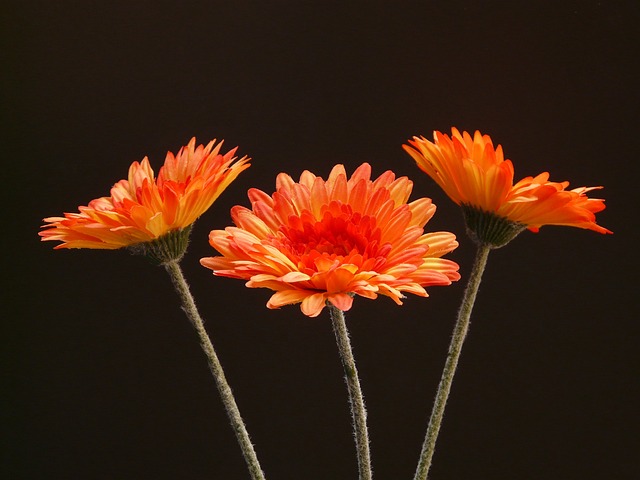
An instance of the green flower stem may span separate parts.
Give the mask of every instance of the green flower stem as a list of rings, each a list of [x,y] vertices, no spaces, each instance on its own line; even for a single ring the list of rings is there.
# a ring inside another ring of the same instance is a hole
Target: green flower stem
[[[463,344],[468,331],[472,311],[490,250],[492,245],[481,243],[478,247],[473,267],[462,300],[444,368],[431,415],[414,480],[426,480],[431,465],[437,439],[442,421],[447,400],[449,395]]]
[[[172,260],[163,264],[170,276],[182,303],[182,307],[198,334],[202,348],[207,357],[210,370],[215,380],[220,395],[248,467],[252,480],[264,480],[264,474],[261,468],[235,400],[211,341],[204,327],[203,321],[198,311],[188,285],[177,260]]]
[[[335,306],[328,304],[330,314],[341,360],[345,374],[345,380],[347,385],[352,416],[357,455],[360,480],[371,480],[372,476],[368,433],[366,419],[366,410],[353,354],[344,316],[344,312]]]

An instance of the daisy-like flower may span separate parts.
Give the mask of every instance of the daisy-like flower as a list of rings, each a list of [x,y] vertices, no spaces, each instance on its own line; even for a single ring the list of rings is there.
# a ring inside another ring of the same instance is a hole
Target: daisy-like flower
[[[201,214],[205,212],[233,180],[244,170],[249,167],[249,158],[245,156],[236,162],[235,148],[225,154],[220,154],[222,142],[216,145],[214,139],[206,146],[196,146],[194,137],[176,156],[169,151],[156,179],[147,157],[140,162],[135,162],[130,166],[127,179],[118,181],[111,190],[110,196],[92,200],[87,206],[79,206],[79,213],[65,213],[63,217],[44,218],[43,230],[39,233],[43,240],[63,242],[54,248],[118,249],[124,247],[154,245],[158,239],[166,240],[164,247],[172,255],[171,250],[184,251],[190,227]]]
[[[414,480],[426,480],[430,469],[438,435],[463,344],[466,337],[473,308],[490,251],[505,245],[526,228],[537,233],[542,225],[563,225],[592,230],[603,234],[612,232],[596,223],[595,214],[605,208],[603,199],[588,198],[587,192],[603,187],[582,187],[567,191],[568,182],[550,182],[546,172],[533,177],[527,177],[514,184],[514,170],[511,160],[505,160],[501,145],[495,148],[489,136],[476,131],[474,135],[452,128],[452,136],[435,131],[433,143],[422,137],[416,137],[403,147],[413,158],[421,169],[434,179],[450,198],[462,208],[468,233],[477,244],[477,252],[459,310],[447,357],[433,407]]]
[[[264,480],[264,474],[215,350],[196,305],[179,263],[186,250],[192,225],[242,171],[249,167],[249,157],[235,158],[236,147],[224,155],[219,153],[223,142],[212,141],[206,146],[197,146],[193,137],[175,156],[169,151],[156,179],[147,157],[140,162],[135,162],[129,167],[128,179],[121,180],[112,187],[110,196],[92,200],[87,206],[79,206],[79,213],[65,213],[63,217],[49,217],[39,234],[44,241],[61,241],[55,248],[119,249],[125,247],[138,254],[143,254],[166,270],[181,301],[182,309],[195,329],[245,460],[252,480]]]
[[[413,158],[421,169],[435,180],[451,199],[463,208],[468,227],[476,239],[500,246],[507,242],[525,228],[535,232],[543,225],[563,225],[588,229],[601,233],[612,233],[596,223],[595,214],[605,208],[604,200],[587,197],[588,192],[603,187],[584,187],[568,190],[569,182],[550,182],[548,173],[542,173],[534,177],[527,177],[514,184],[514,170],[512,162],[504,159],[503,149],[499,144],[495,149],[490,137],[477,131],[472,135],[453,128],[451,136],[435,131],[433,143],[423,137],[416,137],[403,147]]]
[[[210,232],[210,244],[222,255],[201,259],[202,265],[213,270],[216,275],[247,280],[247,287],[272,289],[276,292],[267,303],[268,308],[278,308],[284,305],[301,303],[301,312],[312,317],[318,316],[328,301],[343,312],[351,309],[354,294],[372,299],[384,294],[400,305],[405,292],[427,297],[426,286],[447,285],[460,278],[457,263],[441,257],[455,249],[458,245],[453,234],[446,232],[424,233],[424,227],[436,210],[430,199],[424,197],[407,204],[413,183],[406,176],[396,179],[394,173],[388,171],[371,181],[371,166],[364,162],[348,179],[343,165],[335,165],[326,181],[308,171],[303,172],[298,183],[285,173],[279,174],[276,181],[276,192],[271,196],[257,189],[248,190],[252,209],[239,206],[232,207],[231,216],[236,226]]]

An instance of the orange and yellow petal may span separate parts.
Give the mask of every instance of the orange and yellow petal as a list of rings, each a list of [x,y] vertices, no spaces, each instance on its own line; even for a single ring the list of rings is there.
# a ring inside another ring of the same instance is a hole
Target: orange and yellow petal
[[[214,140],[206,146],[200,145],[196,147],[196,139],[192,139],[176,156],[169,151],[156,179],[147,157],[130,165],[127,178],[114,184],[109,196],[93,200],[86,206],[79,207],[79,213],[65,213],[63,217],[44,218],[43,230],[39,234],[43,240],[52,240],[62,242],[55,248],[77,248],[116,249],[153,241],[169,233],[187,229],[201,214],[205,212],[230,183],[244,170],[249,167],[249,157],[244,157],[238,160],[235,156],[236,148],[223,155],[219,153],[222,142],[216,144]]]
[[[388,296],[400,304],[405,292],[426,296],[425,286],[449,284],[459,278],[455,262],[430,262],[458,247],[453,234],[424,234],[424,227],[436,210],[430,199],[419,199],[407,204],[413,184],[406,177],[396,178],[391,170],[372,180],[370,164],[361,164],[349,178],[343,165],[334,166],[326,180],[308,171],[304,171],[297,182],[283,172],[276,177],[276,191],[271,195],[256,189],[248,190],[252,208],[237,206],[232,208],[231,215],[236,226],[210,232],[210,244],[220,255],[201,259],[201,264],[217,275],[245,279],[249,288],[268,288],[275,291],[267,303],[269,309],[297,303],[306,316],[317,316],[328,302],[344,311],[351,309],[354,295],[375,299],[379,294]],[[443,271],[429,273],[426,264]]]
[[[527,177],[514,184],[514,170],[512,161],[505,159],[501,145],[494,147],[491,138],[476,131],[473,135],[452,128],[451,136],[435,131],[433,143],[424,137],[415,137],[402,147],[416,162],[419,168],[432,177],[452,200],[463,207],[467,219],[472,218],[475,225],[466,224],[473,231],[480,224],[483,231],[492,231],[488,223],[501,219],[505,234],[498,243],[509,240],[525,227],[536,232],[542,225],[562,225],[588,229],[601,233],[612,233],[607,229],[596,224],[595,214],[605,208],[603,199],[588,198],[587,192],[602,187],[583,187],[567,191],[568,182],[549,182],[549,174],[545,172],[535,177]],[[476,231],[475,235],[481,242],[484,234]],[[481,219],[484,214],[489,215],[487,219]]]

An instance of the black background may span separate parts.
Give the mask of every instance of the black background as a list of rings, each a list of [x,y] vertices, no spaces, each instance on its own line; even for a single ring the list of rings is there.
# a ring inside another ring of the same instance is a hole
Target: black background
[[[304,168],[326,177],[332,165],[343,162],[349,172],[365,160],[372,164],[375,177],[388,168],[415,180],[413,199],[429,195],[440,208],[427,230],[451,230],[462,244],[452,255],[466,279],[474,252],[457,209],[400,147],[410,136],[457,128],[488,132],[514,162],[517,178],[549,170],[554,180],[571,180],[572,186],[603,185],[608,207],[597,220],[616,234],[607,236],[572,228],[544,227],[538,235],[526,232],[490,257],[436,451],[431,479],[638,479],[637,210],[639,9],[629,2],[286,2],[52,1],[4,3],[2,25],[3,272],[3,470],[7,479],[244,479],[248,476],[198,343],[164,271],[122,251],[55,251],[36,236],[43,217],[61,214],[104,194],[125,174],[130,163],[148,155],[157,172],[167,150],[176,151],[194,135],[202,144],[215,137],[253,158],[252,164],[197,223],[183,265],[269,479],[355,479],[356,467],[345,388],[327,313],[310,320],[295,306],[273,311],[264,308],[270,291],[246,289],[241,281],[213,277],[197,260],[214,253],[207,243],[208,230],[230,225],[229,207],[247,203],[245,190],[254,186],[272,193],[276,174],[284,171],[297,178]],[[377,302],[358,298],[347,318],[368,408],[375,478],[412,479],[463,286],[463,281],[450,287],[430,289],[431,299],[409,297],[402,308],[383,296]]]

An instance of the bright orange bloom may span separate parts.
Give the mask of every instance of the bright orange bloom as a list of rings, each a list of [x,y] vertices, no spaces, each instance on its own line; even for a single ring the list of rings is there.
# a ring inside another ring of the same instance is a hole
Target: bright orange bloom
[[[504,159],[502,147],[494,148],[491,138],[476,131],[473,136],[466,132],[461,133],[453,127],[451,136],[435,131],[433,143],[422,137],[416,137],[403,147],[413,158],[421,169],[435,180],[453,201],[460,205],[492,213],[509,221],[523,225],[536,233],[542,225],[564,225],[593,230],[600,233],[613,233],[596,224],[595,214],[605,208],[604,200],[587,197],[586,192],[603,187],[582,187],[566,191],[570,182],[548,182],[549,174],[545,172],[533,177],[526,177],[513,185],[514,173],[512,162]]]
[[[424,233],[424,226],[437,210],[429,198],[421,198],[407,204],[413,185],[407,177],[398,178],[389,170],[372,182],[370,165],[364,163],[348,179],[343,165],[335,165],[326,181],[308,171],[303,172],[298,183],[282,172],[276,179],[276,192],[271,196],[257,189],[248,190],[252,209],[236,205],[230,212],[236,226],[210,232],[210,243],[222,256],[201,259],[202,265],[213,270],[216,275],[248,280],[247,288],[268,288],[276,291],[267,303],[267,307],[274,308],[301,302],[301,312],[312,317],[317,316],[328,301],[343,311],[351,309],[354,294],[373,299],[379,294],[389,296],[399,305],[404,291],[427,297],[424,287],[434,285],[447,285],[460,278],[457,264],[441,257],[457,247],[455,236],[447,232]]]
[[[115,249],[152,241],[168,233],[188,227],[203,213],[207,210],[232,181],[244,170],[249,167],[249,158],[245,156],[234,163],[236,147],[222,156],[219,152],[223,142],[218,143],[214,149],[215,139],[206,146],[200,145],[196,148],[194,137],[186,147],[181,148],[176,157],[169,151],[156,179],[146,156],[141,163],[135,161],[129,169],[128,180],[121,180],[112,187],[110,196],[92,200],[87,206],[79,206],[79,213],[65,213],[63,217],[53,217],[45,218],[44,230],[39,233],[43,240],[54,240],[64,242],[54,248],[74,248]]]

